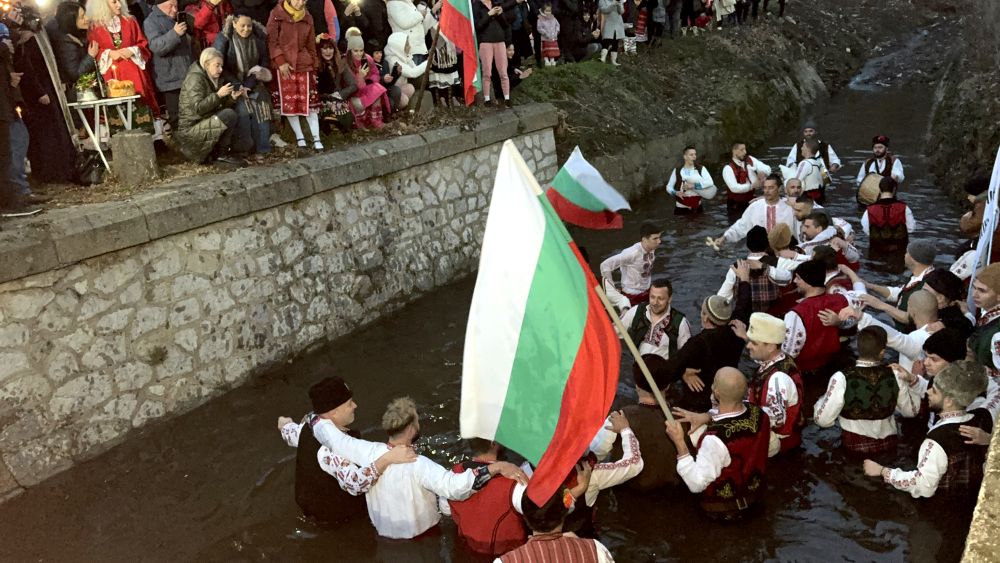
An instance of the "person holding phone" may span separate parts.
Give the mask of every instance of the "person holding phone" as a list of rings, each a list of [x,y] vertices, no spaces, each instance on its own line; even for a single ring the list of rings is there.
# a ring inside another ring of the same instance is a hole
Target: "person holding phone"
[[[175,132],[178,124],[180,90],[192,61],[191,37],[182,11],[178,10],[178,0],[167,0],[154,6],[142,24],[149,43],[149,48],[153,55],[153,70],[156,87],[163,96],[167,109],[168,116],[167,121]]]
[[[241,156],[249,152],[253,141],[250,132],[242,129],[237,111],[234,107],[247,93],[247,89],[242,87],[233,77],[223,74],[223,55],[217,50],[211,47],[202,51],[198,63],[192,64],[182,86],[180,97],[180,113],[178,130],[175,135],[180,151],[192,162],[201,163],[211,160],[230,166],[241,166],[247,164]]]

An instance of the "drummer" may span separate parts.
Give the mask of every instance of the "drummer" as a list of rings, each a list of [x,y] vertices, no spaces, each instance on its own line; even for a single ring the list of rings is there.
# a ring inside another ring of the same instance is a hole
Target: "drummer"
[[[876,135],[872,140],[873,152],[873,156],[865,161],[859,171],[856,178],[857,184],[860,186],[866,177],[870,174],[875,174],[885,177],[892,177],[898,184],[902,184],[905,178],[901,161],[888,151],[889,139],[886,135]]]

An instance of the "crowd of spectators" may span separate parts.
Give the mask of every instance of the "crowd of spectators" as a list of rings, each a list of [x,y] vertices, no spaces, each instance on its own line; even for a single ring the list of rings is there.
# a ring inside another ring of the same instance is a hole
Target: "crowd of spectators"
[[[0,166],[0,211],[7,215],[34,213],[45,198],[31,194],[28,173],[36,183],[88,182],[85,138],[80,120],[67,107],[88,89],[104,90],[109,84],[128,80],[139,97],[130,126],[148,129],[160,153],[175,149],[188,161],[231,167],[262,160],[274,148],[286,148],[281,132],[298,150],[324,150],[321,132],[380,128],[397,113],[411,109],[422,77],[436,107],[463,104],[463,52],[437,31],[443,0],[165,0],[161,1],[89,0],[63,2],[44,20],[32,9],[15,4],[0,23],[0,66],[0,120],[0,154],[11,154]],[[483,80],[482,103],[510,107],[510,90],[533,72],[522,64],[530,58],[539,67],[597,58],[618,66],[618,51],[634,52],[636,43],[656,44],[666,31],[672,36],[726,21],[741,23],[757,15],[758,0],[569,0],[471,0]]]

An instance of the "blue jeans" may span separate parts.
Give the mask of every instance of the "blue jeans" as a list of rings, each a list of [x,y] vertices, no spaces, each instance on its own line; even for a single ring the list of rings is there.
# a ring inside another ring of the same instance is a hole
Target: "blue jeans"
[[[258,154],[266,154],[271,152],[270,137],[270,121],[258,121],[250,111],[247,104],[244,100],[239,100],[236,105],[239,122],[238,128],[242,134],[250,136],[254,143],[255,152]]]
[[[9,181],[15,190],[15,197],[24,198],[31,194],[27,177],[25,162],[27,156],[29,141],[29,132],[22,120],[17,119],[10,122],[9,126],[10,138],[10,168]]]

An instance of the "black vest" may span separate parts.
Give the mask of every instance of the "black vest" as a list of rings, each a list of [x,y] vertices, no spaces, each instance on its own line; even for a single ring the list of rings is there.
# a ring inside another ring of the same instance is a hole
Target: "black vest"
[[[959,423],[942,424],[928,433],[927,438],[935,441],[946,453],[948,460],[948,466],[938,485],[938,492],[948,495],[975,497],[978,493],[983,477],[983,467],[987,453],[987,446],[965,444],[966,438],[959,433]],[[992,418],[986,409],[977,409],[972,412],[974,418],[961,424],[978,427],[988,432],[992,431]]]
[[[365,496],[353,496],[341,489],[336,479],[321,469],[317,456],[321,444],[314,436],[311,425],[306,422],[300,433],[296,457],[295,492],[295,500],[305,515],[320,521],[334,523],[343,522],[367,513]],[[358,433],[352,430],[348,433],[353,437],[358,438]]]

